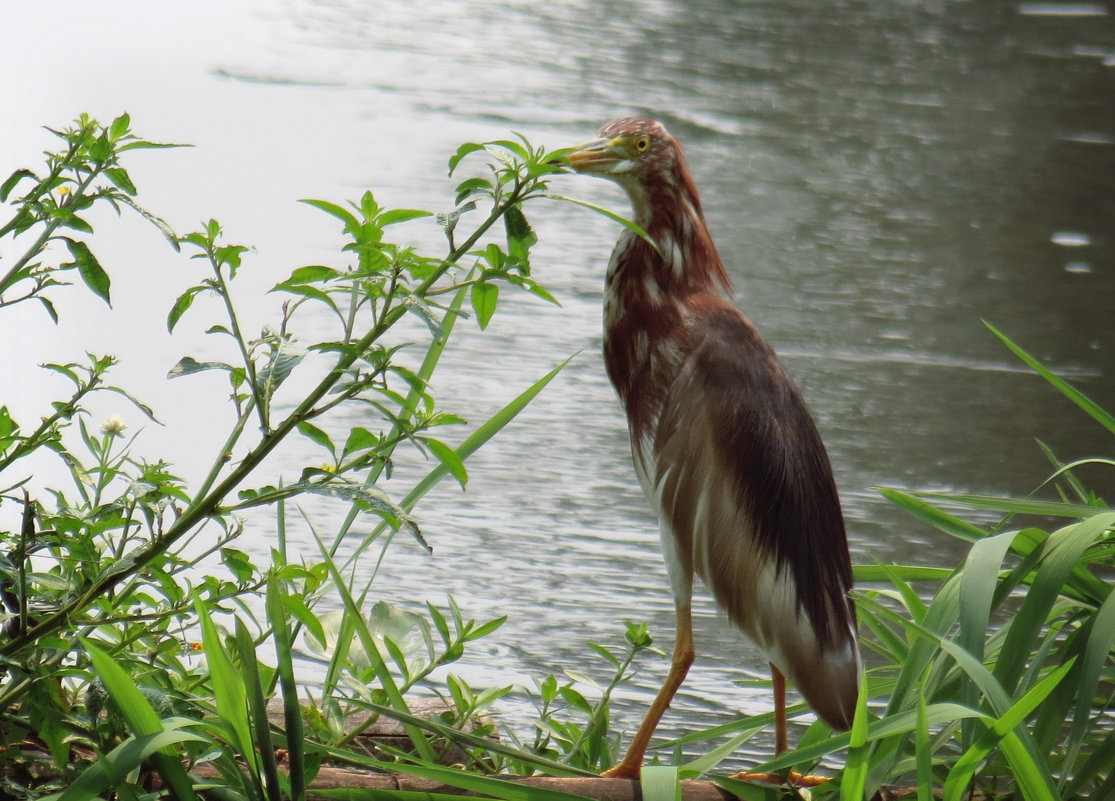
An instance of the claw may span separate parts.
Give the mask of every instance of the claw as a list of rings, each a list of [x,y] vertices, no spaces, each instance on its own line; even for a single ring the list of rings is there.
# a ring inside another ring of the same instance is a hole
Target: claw
[[[757,773],[741,772],[732,777],[739,780],[760,783],[788,785],[798,787],[814,787],[830,781],[829,777],[806,775],[799,774],[792,771],[785,775],[773,773]]]

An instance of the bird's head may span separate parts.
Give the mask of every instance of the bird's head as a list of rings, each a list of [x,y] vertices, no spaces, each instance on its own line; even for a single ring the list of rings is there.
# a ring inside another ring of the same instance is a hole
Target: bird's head
[[[622,183],[627,179],[645,180],[650,173],[664,168],[675,168],[679,149],[676,143],[660,123],[650,119],[633,117],[617,120],[606,125],[599,130],[596,138],[577,146],[568,156],[571,166],[578,172],[606,177]]]
[[[682,198],[699,212],[699,201],[680,146],[659,122],[647,118],[631,117],[614,121],[599,129],[596,138],[577,146],[566,156],[571,167],[577,172],[607,178],[617,183],[627,191],[634,205],[636,221],[645,226],[654,207],[661,211],[675,209]]]

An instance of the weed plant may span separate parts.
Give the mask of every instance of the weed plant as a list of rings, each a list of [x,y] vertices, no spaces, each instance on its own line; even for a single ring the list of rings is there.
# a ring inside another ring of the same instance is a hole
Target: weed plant
[[[272,325],[254,338],[241,329],[236,276],[251,267],[249,248],[229,242],[215,219],[182,236],[142,206],[122,159],[134,150],[174,147],[137,138],[126,114],[105,125],[85,116],[53,134],[62,144],[46,156],[45,172],[17,169],[0,187],[13,215],[0,228],[0,244],[16,254],[0,259],[0,308],[38,302],[47,320],[59,318],[52,298],[78,280],[96,297],[109,301],[112,281],[94,252],[88,209],[106,205],[144,217],[198,267],[167,313],[166,327],[201,326],[229,355],[220,361],[184,356],[169,372],[175,382],[212,370],[228,380],[230,417],[226,440],[196,488],[176,477],[172,461],[136,459],[119,420],[90,423],[89,398],[115,392],[153,420],[155,412],[112,381],[113,357],[90,354],[84,362],[42,365],[71,385],[36,421],[17,420],[0,404],[0,510],[19,523],[0,533],[0,737],[0,789],[6,797],[302,799],[323,761],[401,772],[499,798],[561,801],[568,794],[508,783],[502,774],[592,775],[614,764],[621,735],[610,725],[610,697],[654,646],[645,626],[628,622],[621,643],[588,645],[610,680],[600,686],[578,674],[539,677],[531,694],[539,713],[530,737],[491,738],[490,710],[512,687],[476,690],[446,668],[504,620],[474,620],[451,599],[420,614],[385,604],[353,578],[352,561],[403,532],[425,549],[417,503],[443,477],[468,482],[467,458],[512,420],[562,369],[558,364],[453,447],[442,432],[465,421],[433,398],[428,385],[456,323],[468,313],[485,328],[508,287],[554,300],[530,272],[534,234],[523,210],[528,201],[564,198],[548,188],[563,158],[520,139],[462,145],[449,161],[450,174],[474,164],[447,213],[381,207],[370,191],[353,202],[305,201],[337,222],[343,238],[338,265],[299,266],[271,290],[284,299]],[[1077,479],[1081,465],[1115,466],[1108,458],[1060,464],[1048,450],[1055,473],[1032,498],[1017,499],[880,490],[919,521],[972,544],[960,566],[860,565],[856,598],[865,645],[872,653],[853,729],[835,736],[819,722],[809,727],[797,748],[759,767],[765,771],[808,770],[837,753],[847,765],[812,798],[866,799],[884,784],[907,784],[924,801],[938,788],[952,801],[980,792],[1031,800],[1115,797],[1115,731],[1111,713],[1115,608],[1110,583],[1115,512]],[[773,719],[767,713],[662,744],[654,752],[681,777],[711,776],[745,800],[803,796],[804,790],[756,785],[717,775],[719,762]],[[401,721],[411,748],[364,754],[348,721],[355,711]],[[996,331],[1017,356],[1113,435],[1115,419]],[[293,474],[272,474],[265,457],[290,438],[306,438],[325,457]],[[267,563],[259,566],[237,542],[264,514],[273,515],[278,536]],[[342,525],[324,536],[296,502],[319,495],[348,506]],[[389,480],[400,448],[414,450],[434,466],[413,486],[397,492]],[[441,226],[447,252],[433,256],[401,243],[395,234],[420,221]],[[64,465],[72,485],[31,494],[30,464],[46,455]],[[412,715],[406,698],[419,689],[441,695],[446,711],[432,718]],[[286,544],[291,525],[311,532],[316,557],[295,559]],[[1002,514],[999,524],[984,530],[958,516],[963,507]],[[192,304],[203,294],[219,298],[222,318],[201,321]],[[404,345],[398,327],[408,317],[429,332],[423,344]],[[308,317],[333,321],[328,335],[306,342],[299,335]],[[295,650],[323,676],[310,690],[296,671]],[[356,407],[365,425],[341,428],[342,410]],[[468,771],[441,765],[452,744]],[[685,763],[677,754],[698,743],[705,756]],[[277,698],[282,722],[268,713]]]

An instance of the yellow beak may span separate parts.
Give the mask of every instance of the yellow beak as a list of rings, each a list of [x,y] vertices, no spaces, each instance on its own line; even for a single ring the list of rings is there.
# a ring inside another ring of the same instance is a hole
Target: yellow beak
[[[578,145],[566,156],[575,171],[590,174],[597,174],[609,172],[613,167],[625,158],[622,148],[622,143],[620,139],[612,138],[598,138]]]

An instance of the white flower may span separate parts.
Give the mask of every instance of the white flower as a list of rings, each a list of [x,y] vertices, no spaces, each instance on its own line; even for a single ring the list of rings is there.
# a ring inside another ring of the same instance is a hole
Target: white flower
[[[105,436],[112,437],[121,436],[127,427],[126,423],[119,415],[111,415],[104,423],[101,427],[101,431]]]

